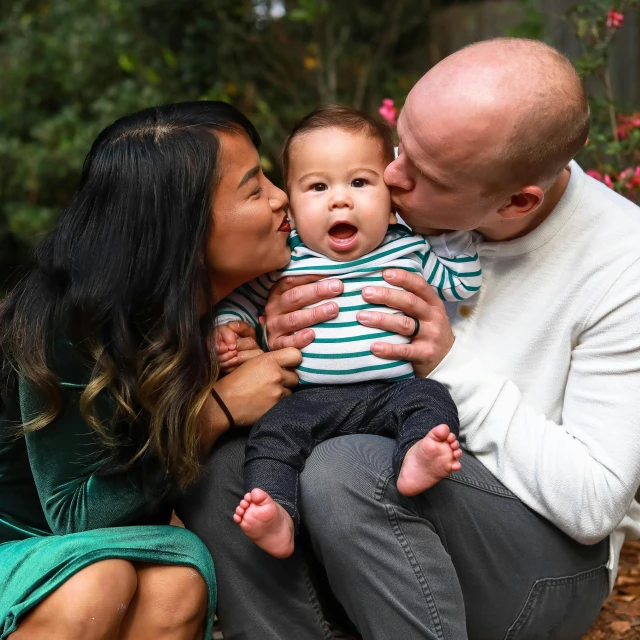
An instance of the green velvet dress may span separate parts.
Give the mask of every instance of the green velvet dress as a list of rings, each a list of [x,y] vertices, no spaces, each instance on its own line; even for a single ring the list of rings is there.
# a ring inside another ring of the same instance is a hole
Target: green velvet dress
[[[131,561],[190,566],[199,571],[208,585],[208,613],[204,638],[211,638],[216,596],[215,576],[211,556],[202,542],[193,533],[181,528],[168,525],[171,509],[167,502],[150,500],[148,487],[141,491],[127,473],[104,474],[97,472],[102,464],[103,450],[94,433],[81,416],[78,403],[86,381],[70,346],[67,342],[58,353],[56,368],[61,381],[64,404],[62,413],[47,427],[16,439],[16,426],[38,414],[38,397],[27,383],[21,383],[17,399],[7,399],[0,420],[0,640],[4,639],[18,628],[20,618],[73,575],[88,565],[107,559],[117,558]]]

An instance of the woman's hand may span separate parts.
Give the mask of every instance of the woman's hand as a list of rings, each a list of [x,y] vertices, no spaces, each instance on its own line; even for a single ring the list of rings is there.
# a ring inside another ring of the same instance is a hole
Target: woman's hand
[[[298,376],[292,369],[299,365],[302,359],[301,352],[291,347],[255,356],[215,383],[214,388],[229,410],[237,426],[251,426],[282,398],[291,394],[291,389],[298,384]]]
[[[383,342],[376,342],[371,345],[371,352],[380,358],[394,360],[406,360],[412,362],[416,377],[425,377],[433,371],[452,348],[455,338],[448,319],[444,305],[430,285],[420,275],[399,269],[388,269],[383,272],[384,279],[401,290],[384,287],[367,287],[362,290],[363,298],[372,304],[383,305],[400,311],[406,315],[367,311],[359,311],[356,316],[360,324],[410,337],[415,329],[414,317],[420,321],[420,330],[410,344],[391,344]]]
[[[244,322],[236,321],[223,325],[217,326],[214,333],[216,350],[222,374],[225,375],[236,369],[243,363],[264,353],[257,342],[255,329]]]
[[[315,337],[315,333],[306,327],[337,317],[339,311],[337,303],[332,302],[307,309],[303,307],[340,295],[345,287],[340,280],[319,280],[325,276],[309,275],[311,276],[289,276],[282,279],[271,289],[265,312],[269,346],[271,350],[293,347],[301,349],[310,344]]]

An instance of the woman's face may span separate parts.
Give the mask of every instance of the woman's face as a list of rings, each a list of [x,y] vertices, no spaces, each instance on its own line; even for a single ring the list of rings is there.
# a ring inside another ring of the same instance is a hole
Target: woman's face
[[[214,194],[212,207],[213,223],[207,247],[214,303],[219,301],[240,285],[260,275],[285,266],[289,262],[290,252],[287,242],[290,229],[286,219],[287,196],[265,177],[261,169],[258,151],[245,133],[218,132],[221,147],[219,160],[220,178]]]

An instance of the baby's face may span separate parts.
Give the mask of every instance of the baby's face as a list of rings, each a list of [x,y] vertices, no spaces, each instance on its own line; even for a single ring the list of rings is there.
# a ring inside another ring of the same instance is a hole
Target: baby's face
[[[365,135],[333,128],[314,131],[301,136],[293,142],[290,152],[288,184],[291,209],[290,215],[301,238],[308,247],[336,261],[349,261],[367,254],[382,242],[389,224],[396,220],[392,213],[390,195],[383,179],[386,164],[380,142]]]

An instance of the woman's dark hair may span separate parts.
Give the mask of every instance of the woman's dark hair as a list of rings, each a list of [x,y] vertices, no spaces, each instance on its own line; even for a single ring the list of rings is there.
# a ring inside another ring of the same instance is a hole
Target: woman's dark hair
[[[393,162],[395,156],[392,132],[387,124],[349,106],[333,104],[328,104],[317,108],[297,123],[285,141],[282,154],[282,167],[285,184],[288,184],[290,165],[291,148],[294,141],[310,132],[322,129],[339,129],[358,134],[362,134],[379,142],[382,159],[387,163]]]
[[[117,120],[99,135],[85,160],[80,187],[53,230],[35,249],[29,273],[0,304],[0,392],[15,393],[20,376],[36,387],[43,400],[41,413],[21,427],[24,433],[47,426],[62,410],[54,349],[61,340],[70,341],[88,367],[88,383],[80,399],[81,413],[108,447],[131,452],[129,463],[141,458],[160,460],[168,474],[186,487],[199,473],[198,454],[200,426],[197,419],[219,371],[215,354],[205,338],[214,321],[210,310],[203,320],[199,309],[212,307],[206,246],[212,226],[212,196],[218,178],[220,145],[216,131],[245,132],[257,148],[261,140],[251,123],[234,107],[216,100],[156,106]],[[112,400],[110,416],[98,416],[97,399],[106,394]]]

